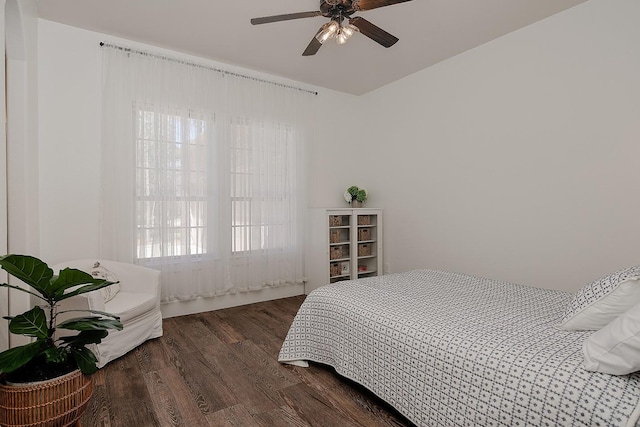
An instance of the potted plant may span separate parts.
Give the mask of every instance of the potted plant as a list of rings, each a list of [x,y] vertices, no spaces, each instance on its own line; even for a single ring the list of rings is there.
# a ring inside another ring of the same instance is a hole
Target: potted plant
[[[76,421],[86,407],[92,392],[92,385],[89,375],[97,371],[97,359],[88,346],[99,343],[107,336],[110,329],[122,330],[122,325],[117,316],[97,311],[90,311],[90,315],[69,318],[71,311],[58,311],[57,306],[60,301],[118,283],[95,278],[89,274],[76,269],[65,268],[56,276],[46,263],[32,256],[12,254],[0,257],[0,267],[32,288],[4,283],[0,286],[24,292],[42,301],[42,306],[38,305],[20,315],[5,318],[9,320],[9,332],[34,339],[30,343],[10,349],[0,353],[0,425],[13,426],[68,425]],[[74,335],[60,336],[56,331],[61,329],[71,331]]]
[[[355,186],[351,186],[345,191],[344,196],[345,200],[353,206],[351,207],[357,208],[361,207],[366,200],[368,195],[366,189]]]

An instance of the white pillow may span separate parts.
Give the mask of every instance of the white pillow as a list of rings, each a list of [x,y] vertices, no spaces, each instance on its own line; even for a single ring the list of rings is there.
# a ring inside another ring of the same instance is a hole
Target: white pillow
[[[586,370],[616,375],[625,375],[640,370],[640,304],[630,309],[603,328],[593,333],[583,344],[584,366]]]
[[[559,328],[570,330],[597,330],[605,326],[633,306],[640,303],[640,265],[621,270],[590,283],[578,291],[567,308],[560,322]]]
[[[95,263],[90,273],[94,278],[98,279],[102,279],[113,282],[118,282],[118,279],[116,275],[101,265],[100,262],[95,262]],[[115,283],[115,284],[99,289],[105,303],[113,299],[120,289],[120,283]]]

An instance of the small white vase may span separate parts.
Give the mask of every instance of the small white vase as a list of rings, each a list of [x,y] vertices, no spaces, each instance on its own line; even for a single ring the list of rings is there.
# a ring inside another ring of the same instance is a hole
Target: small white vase
[[[358,200],[354,200],[351,202],[352,208],[361,208],[363,202],[357,201]]]

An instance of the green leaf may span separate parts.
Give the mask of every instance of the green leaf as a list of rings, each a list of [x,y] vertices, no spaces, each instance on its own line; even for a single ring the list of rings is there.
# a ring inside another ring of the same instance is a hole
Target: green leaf
[[[14,317],[9,324],[9,329],[12,333],[44,339],[48,338],[48,331],[46,315],[43,309],[36,305],[34,308],[20,315]]]
[[[94,374],[97,370],[97,359],[91,350],[85,347],[71,347],[71,356],[76,362],[81,372],[87,375]]]
[[[64,336],[59,339],[69,346],[77,347],[86,345],[91,344],[99,344],[108,334],[108,330],[85,330],[74,336]]]
[[[79,312],[97,314],[101,316],[112,318],[116,320],[120,320],[120,317],[116,315],[109,313],[97,310],[62,310],[64,311],[59,311],[58,314],[75,312]]]
[[[60,293],[56,295],[56,299],[59,301],[81,294],[89,292],[103,288],[119,282],[110,282],[103,279],[92,279],[91,283],[81,286],[74,290],[63,294],[64,291],[60,291]],[[77,284],[72,286],[78,286]]]
[[[4,287],[21,291],[32,295],[47,302],[48,303],[49,301],[40,294],[36,293],[24,288],[18,286],[10,285],[5,283],[1,283],[3,284],[0,284],[0,287]]]
[[[51,284],[50,280],[53,276],[53,272],[46,263],[36,258],[31,256],[10,254],[0,257],[0,267],[5,270],[11,275],[21,280],[29,285],[46,297],[50,297],[52,293],[50,288]]]
[[[44,342],[41,340],[37,340],[34,342],[23,346],[15,347],[0,353],[0,373],[9,373],[21,367],[35,357],[40,351],[41,346]]]
[[[66,349],[53,346],[48,348],[44,351],[45,357],[46,362],[51,363],[61,363],[67,360],[68,353],[67,353]]]
[[[85,312],[89,312],[93,314],[97,314],[102,316],[109,317],[111,318],[119,321],[120,319],[120,317],[116,315],[109,313],[101,311],[95,310],[85,310]]]
[[[100,330],[113,329],[122,330],[123,326],[120,321],[112,319],[107,319],[95,316],[90,317],[86,317],[69,319],[57,325],[57,328],[82,331],[91,330]]]
[[[69,295],[74,296],[78,294],[87,292],[111,285],[116,282],[110,282],[104,279],[98,279],[83,271],[76,269],[66,268],[61,270],[58,276],[54,276],[53,285],[53,289],[57,298],[60,299],[65,299],[69,297]],[[81,285],[88,285],[73,290],[72,292],[65,294],[65,291],[69,289]],[[58,298],[62,296],[65,298]],[[77,291],[82,290],[82,292]]]

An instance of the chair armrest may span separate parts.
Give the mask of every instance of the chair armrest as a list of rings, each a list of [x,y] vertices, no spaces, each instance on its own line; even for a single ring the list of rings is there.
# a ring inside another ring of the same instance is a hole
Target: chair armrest
[[[156,295],[160,295],[160,271],[146,267],[133,264],[122,263],[113,261],[100,261],[103,266],[115,274],[119,281],[122,291],[137,293],[151,293]]]
[[[91,292],[75,296],[61,301],[58,305],[58,312],[70,310],[83,310],[84,312],[78,312],[66,313],[60,317],[60,320],[68,318],[85,316],[89,314],[85,312],[89,310],[105,311],[105,303],[99,291]]]
[[[56,275],[62,269],[67,267],[74,268],[90,273],[95,262],[99,261],[102,266],[113,273],[118,279],[122,290],[127,292],[140,293],[152,293],[160,296],[160,271],[146,267],[133,264],[107,260],[93,259],[80,259],[58,264],[52,267]]]

